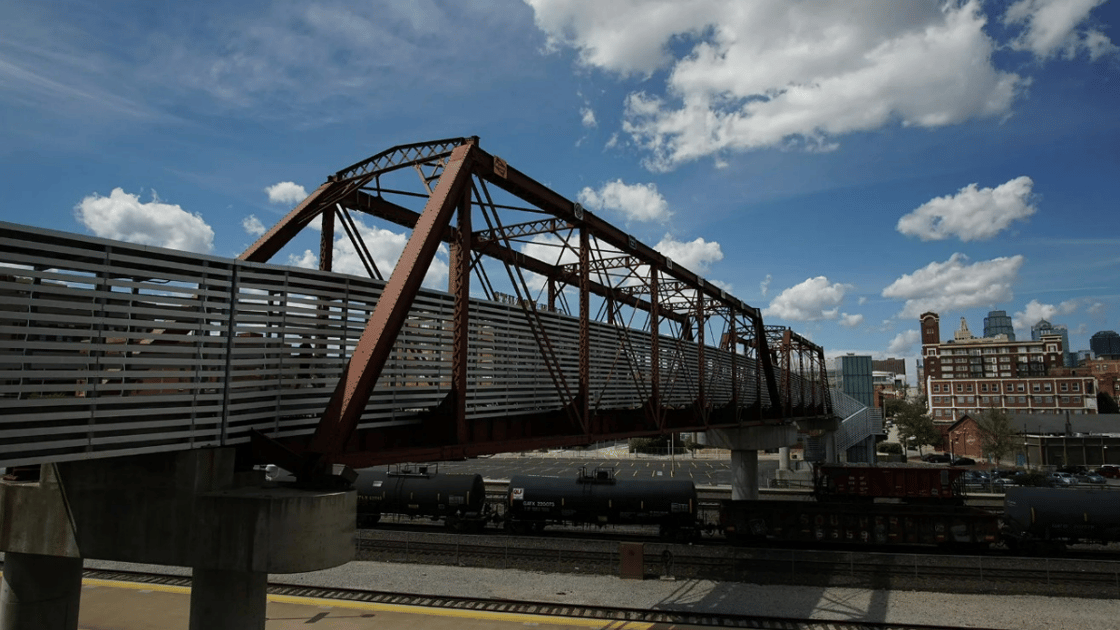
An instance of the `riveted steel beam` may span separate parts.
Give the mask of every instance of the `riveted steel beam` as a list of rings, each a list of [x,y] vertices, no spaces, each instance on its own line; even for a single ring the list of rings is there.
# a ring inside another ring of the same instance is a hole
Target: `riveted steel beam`
[[[473,240],[480,245],[540,234],[553,234],[574,227],[571,223],[558,219],[548,219],[543,220],[503,226],[499,228],[478,231],[473,236]]]

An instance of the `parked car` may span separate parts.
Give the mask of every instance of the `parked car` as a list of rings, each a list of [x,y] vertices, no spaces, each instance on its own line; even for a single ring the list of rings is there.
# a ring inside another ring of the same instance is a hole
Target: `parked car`
[[[1067,487],[1077,485],[1077,480],[1071,473],[1065,472],[1052,472],[1047,477],[1051,484],[1056,487]]]
[[[1104,465],[1097,469],[1095,473],[1107,478],[1120,478],[1120,466],[1110,465]]]
[[[1106,484],[1106,479],[1102,476],[1093,472],[1089,472],[1080,474],[1074,476],[1079,483],[1098,484]]]
[[[974,459],[967,457],[958,457],[950,462],[950,466],[969,466],[976,465],[976,461]]]
[[[949,463],[953,460],[950,455],[942,453],[930,453],[922,456],[922,461],[929,463]]]

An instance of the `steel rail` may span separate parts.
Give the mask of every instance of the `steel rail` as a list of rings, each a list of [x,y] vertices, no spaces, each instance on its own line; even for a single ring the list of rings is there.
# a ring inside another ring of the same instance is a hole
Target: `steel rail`
[[[295,585],[270,580],[266,591],[271,595],[336,600],[388,605],[461,610],[514,615],[533,615],[546,617],[593,619],[609,623],[643,623],[685,626],[757,629],[762,630],[964,630],[961,626],[870,621],[853,619],[816,619],[702,611],[687,609],[647,609],[630,607],[429,594],[332,587]],[[192,582],[191,577],[119,570],[86,569],[83,579],[135,582],[170,586],[189,587]],[[969,630],[987,630],[969,625]]]

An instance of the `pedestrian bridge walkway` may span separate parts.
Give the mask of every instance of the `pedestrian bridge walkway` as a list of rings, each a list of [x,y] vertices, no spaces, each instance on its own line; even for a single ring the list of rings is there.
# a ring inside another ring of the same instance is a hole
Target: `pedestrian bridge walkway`
[[[419,288],[418,269],[398,270],[387,280],[267,264],[149,247],[0,222],[0,467],[249,443],[258,434],[299,451],[329,412],[332,399],[354,389],[347,370],[366,357],[360,343],[381,301],[402,313],[381,368],[356,418],[356,433],[339,450],[366,452],[363,462],[461,456],[760,422],[789,422],[796,417],[832,415],[822,371],[823,352],[782,327],[763,327],[759,313],[653,253],[644,264],[652,266],[651,303],[634,298],[633,287],[605,288],[583,279],[583,294],[598,290],[615,306],[600,320],[582,306],[576,313],[503,298],[488,290],[481,296]],[[539,186],[502,163],[501,177],[476,165],[499,163],[470,143],[455,146],[474,160],[475,176],[517,192]],[[670,294],[673,273],[699,297],[687,311],[658,310],[657,296]],[[386,165],[385,159],[360,167],[361,177],[380,177],[403,162],[414,166],[431,156],[450,171],[448,152],[424,154]],[[652,314],[641,327],[626,326],[613,316],[618,302],[649,306]],[[425,178],[431,196],[424,210],[408,219],[419,233],[447,178]],[[608,241],[612,231],[578,206],[569,220]],[[353,168],[334,177],[293,213],[303,212],[351,175]],[[705,338],[709,313],[724,313],[725,328]],[[478,247],[516,262],[491,242]],[[559,274],[570,279],[581,276],[570,263]],[[416,287],[402,292],[396,284],[399,274]],[[350,191],[351,206],[374,203]],[[480,182],[463,194],[479,201]],[[545,192],[532,188],[538,205]]]

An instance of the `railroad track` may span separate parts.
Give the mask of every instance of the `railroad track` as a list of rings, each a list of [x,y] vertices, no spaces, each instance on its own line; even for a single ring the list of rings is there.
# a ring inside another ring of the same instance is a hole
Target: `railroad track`
[[[417,607],[466,610],[484,612],[602,620],[605,625],[632,623],[667,624],[703,627],[740,628],[771,630],[963,630],[960,626],[879,622],[852,620],[825,620],[666,609],[645,609],[561,603],[478,598],[325,587],[288,585],[270,581],[268,594]],[[86,569],[84,578],[189,587],[192,581],[189,577],[117,570]],[[970,625],[970,630],[985,630]]]
[[[925,553],[901,553],[732,547],[645,542],[641,544],[643,573],[647,576],[722,581],[889,589],[898,588],[957,593],[1040,594],[1095,598],[1120,598],[1120,561],[1061,558],[1030,558],[1006,556],[959,556]],[[621,560],[619,540],[435,534],[364,530],[357,541],[359,560],[573,573],[618,575]]]

